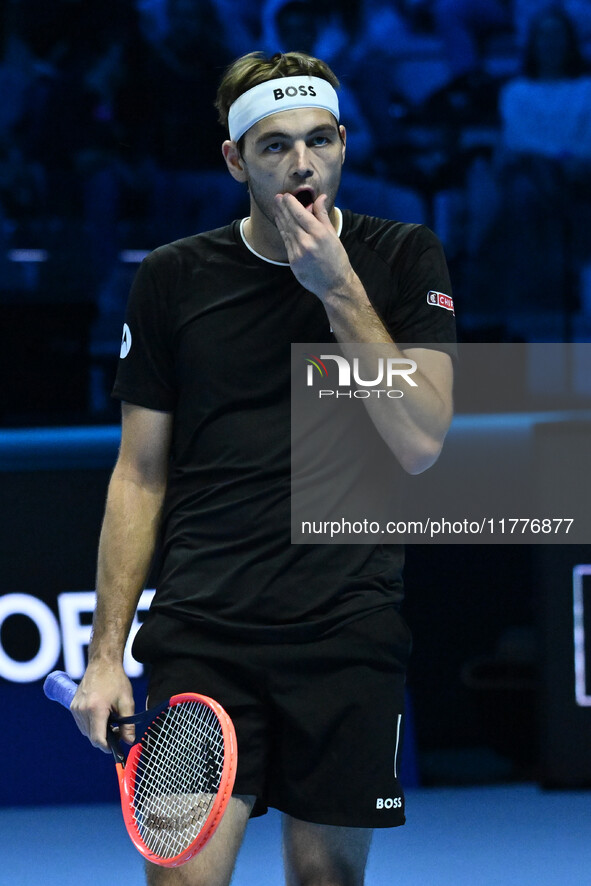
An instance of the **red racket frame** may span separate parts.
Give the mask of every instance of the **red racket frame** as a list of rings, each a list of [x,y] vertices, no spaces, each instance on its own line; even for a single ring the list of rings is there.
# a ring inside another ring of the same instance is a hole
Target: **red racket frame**
[[[222,706],[212,698],[194,693],[183,693],[171,697],[167,708],[186,702],[192,702],[204,704],[214,712],[221,726],[224,746],[224,762],[218,790],[210,811],[197,837],[184,851],[171,858],[162,858],[155,853],[144,843],[135,820],[134,799],[134,782],[137,760],[141,752],[141,740],[132,746],[125,763],[115,762],[119,786],[124,823],[134,845],[139,852],[152,863],[165,867],[176,867],[187,862],[201,850],[213,835],[219,824],[231,797],[237,769],[237,745],[235,731],[232,721]]]

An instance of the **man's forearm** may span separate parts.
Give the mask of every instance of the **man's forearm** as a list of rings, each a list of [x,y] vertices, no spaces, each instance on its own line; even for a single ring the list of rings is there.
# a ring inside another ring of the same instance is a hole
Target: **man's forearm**
[[[403,397],[396,399],[377,397],[364,400],[368,412],[379,432],[404,469],[412,473],[418,473],[426,469],[437,459],[452,417],[451,396],[446,396],[446,386],[441,390],[431,380],[433,374],[432,361],[442,358],[423,350],[413,377],[417,387],[405,386]],[[360,371],[367,362],[367,372],[370,378],[378,358],[404,359],[412,355],[401,350],[392,338],[371,304],[359,279],[354,277],[346,291],[334,294],[325,300],[325,307],[335,336],[342,346],[346,356],[359,358]],[[356,343],[365,346],[356,350],[351,344]]]
[[[106,508],[99,545],[97,576],[97,604],[93,621],[93,632],[89,652],[89,662],[100,659],[120,662],[139,598],[149,573],[155,546],[165,489],[163,485],[147,486],[120,468],[116,467],[110,482]]]
[[[344,247],[339,238],[327,209],[326,194],[320,195],[313,204],[312,212],[306,211],[291,194],[282,194],[275,197],[275,222],[284,242],[290,266],[296,278],[304,288],[313,293],[322,301],[335,336],[350,356],[355,356],[347,343],[361,343],[382,349],[384,357],[400,359],[406,356],[392,339],[371,303],[360,279],[354,270]],[[451,364],[446,354],[414,349],[421,363],[414,377],[418,384],[401,399],[371,398],[364,401],[372,421],[404,469],[410,473],[420,473],[437,459],[451,419],[452,407],[451,384]]]

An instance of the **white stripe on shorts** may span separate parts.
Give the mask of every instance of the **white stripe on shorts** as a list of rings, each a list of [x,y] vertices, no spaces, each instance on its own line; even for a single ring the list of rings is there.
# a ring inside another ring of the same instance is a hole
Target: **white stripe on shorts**
[[[397,718],[396,737],[396,742],[394,758],[394,777],[397,778],[397,760],[399,747],[401,726],[402,714],[398,714]]]

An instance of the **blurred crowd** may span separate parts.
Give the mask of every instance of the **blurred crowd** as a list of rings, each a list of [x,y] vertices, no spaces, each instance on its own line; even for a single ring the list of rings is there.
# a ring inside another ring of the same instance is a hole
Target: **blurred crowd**
[[[94,305],[92,340],[95,353],[114,351],[129,278],[120,258],[184,235],[223,224],[247,210],[246,194],[226,173],[219,148],[224,135],[212,104],[224,66],[244,52],[302,50],[323,57],[340,77],[342,120],[348,128],[348,155],[340,203],[357,211],[430,225],[442,239],[452,268],[464,337],[536,337],[535,315],[562,317],[555,338],[573,335],[574,317],[584,325],[591,309],[585,287],[591,255],[591,0],[339,0],[13,0],[2,0],[0,7],[0,257],[2,303],[19,298],[18,289],[32,286],[9,269],[6,257],[35,249],[48,266],[33,277],[38,298],[80,300]]]

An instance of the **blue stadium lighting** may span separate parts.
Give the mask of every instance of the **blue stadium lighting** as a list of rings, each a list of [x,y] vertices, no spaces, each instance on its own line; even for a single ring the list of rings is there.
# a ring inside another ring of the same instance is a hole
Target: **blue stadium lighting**
[[[9,261],[17,263],[43,263],[49,260],[49,252],[43,249],[23,248],[12,249],[7,252],[7,257]]]

